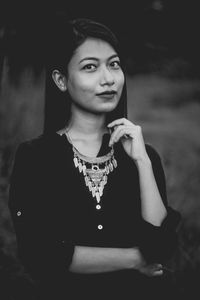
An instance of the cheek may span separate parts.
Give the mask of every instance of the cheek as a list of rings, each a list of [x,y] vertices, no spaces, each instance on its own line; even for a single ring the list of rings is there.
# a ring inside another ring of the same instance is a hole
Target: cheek
[[[93,92],[95,88],[95,84],[94,80],[91,79],[93,78],[88,78],[80,76],[76,76],[76,78],[72,78],[72,80],[70,80],[70,84],[72,88],[75,92],[76,93],[88,93]]]
[[[116,79],[118,87],[118,89],[122,90],[124,85],[125,80],[123,72],[120,72],[122,73],[118,75]]]
[[[97,81],[95,76],[91,76],[92,75],[88,76],[84,76],[80,78],[80,86],[83,92],[88,92],[88,93],[92,92],[92,94],[95,90],[97,85]]]

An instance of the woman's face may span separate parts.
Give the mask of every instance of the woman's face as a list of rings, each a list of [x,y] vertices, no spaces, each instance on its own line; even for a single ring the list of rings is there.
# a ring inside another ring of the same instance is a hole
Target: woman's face
[[[68,65],[67,74],[67,88],[72,100],[72,104],[73,104],[86,111],[98,114],[106,113],[115,109],[120,99],[124,83],[124,75],[120,65],[120,61],[116,52],[110,44],[100,39],[92,38],[88,38],[77,48]]]

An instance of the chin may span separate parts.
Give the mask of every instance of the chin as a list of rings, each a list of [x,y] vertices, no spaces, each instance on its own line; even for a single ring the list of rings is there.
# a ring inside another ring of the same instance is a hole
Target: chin
[[[118,103],[119,102],[111,102],[109,103],[105,103],[99,106],[98,112],[104,113],[108,113],[111,112],[117,107]]]

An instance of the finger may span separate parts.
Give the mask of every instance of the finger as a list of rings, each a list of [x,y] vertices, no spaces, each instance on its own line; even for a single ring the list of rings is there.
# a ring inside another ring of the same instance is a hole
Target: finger
[[[124,126],[119,126],[112,135],[110,139],[110,143],[109,144],[111,145],[119,141],[119,139],[123,137],[128,138],[128,136],[129,136],[133,137],[134,135],[134,130],[133,128],[129,126],[130,127]]]
[[[155,270],[157,271],[153,270],[146,270],[148,271],[144,272],[147,276],[151,277],[162,276],[163,274],[163,270]]]
[[[153,276],[162,276],[163,274],[163,270],[157,270],[159,271],[154,271],[153,274]]]
[[[160,271],[164,271],[162,269],[162,265],[160,264],[152,264],[147,266],[146,265],[147,272],[152,275],[153,275],[153,274],[158,272],[159,274]]]
[[[163,268],[162,264],[156,264],[154,265],[153,266],[153,276],[159,276],[163,275]]]
[[[122,124],[127,125],[131,125],[129,124],[133,125],[134,125],[134,124],[125,118],[122,118],[115,120],[108,124],[107,127],[111,128],[112,127],[118,125],[124,125]]]
[[[114,130],[111,135],[110,139],[110,143],[112,143],[114,141],[117,134],[120,129],[125,127],[125,125],[118,125],[120,126],[116,126],[114,129]]]
[[[124,128],[120,130],[119,130],[115,137],[114,142],[117,143],[121,138],[125,137],[125,134],[127,139],[129,137],[134,138],[134,136],[133,129],[131,128]]]

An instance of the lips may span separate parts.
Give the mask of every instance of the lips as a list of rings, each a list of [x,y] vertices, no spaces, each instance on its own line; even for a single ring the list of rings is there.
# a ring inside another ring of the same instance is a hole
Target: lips
[[[105,91],[101,93],[96,94],[99,96],[112,96],[116,94],[117,92],[113,90],[109,91]]]

